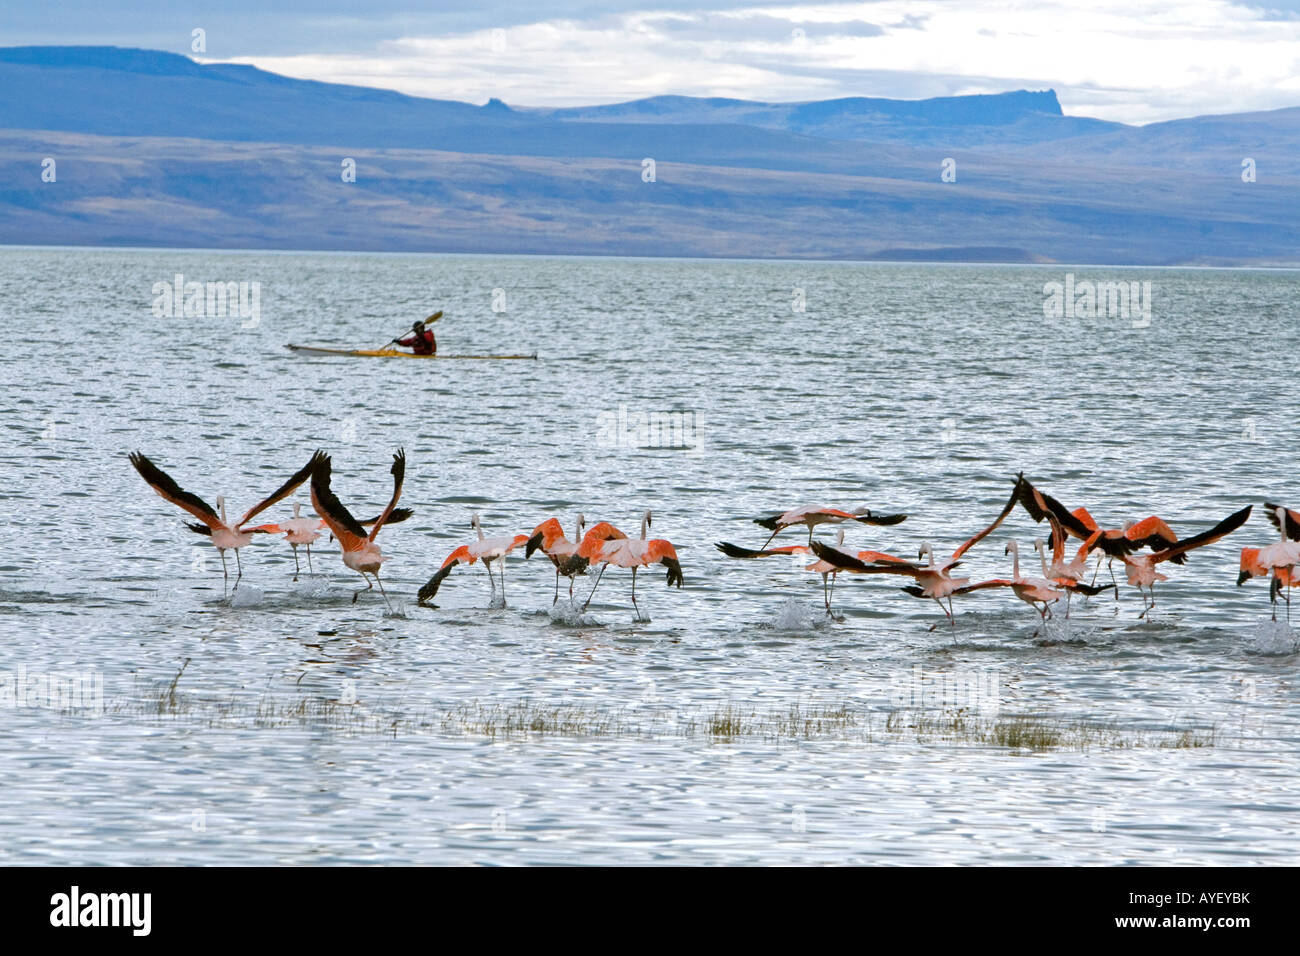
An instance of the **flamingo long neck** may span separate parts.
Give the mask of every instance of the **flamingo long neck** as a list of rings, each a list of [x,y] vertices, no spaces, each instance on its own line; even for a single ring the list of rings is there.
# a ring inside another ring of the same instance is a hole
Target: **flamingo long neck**
[[[1276,512],[1279,521],[1280,535],[1280,539],[1282,543],[1288,542],[1287,529],[1287,514],[1285,508],[1279,507]]]
[[[647,536],[647,533],[650,520],[650,514],[648,511],[643,518],[641,526],[641,539],[645,540]]]
[[[929,542],[924,542],[921,550],[928,556],[929,562],[929,567],[932,569],[936,567],[935,557],[932,546]]]
[[[1045,551],[1040,542],[1038,546],[1042,571],[1042,575],[1045,579],[1049,577],[1048,568],[1045,555]]]
[[[225,500],[224,496],[218,496],[217,503],[221,523],[228,526],[226,511]]]
[[[301,503],[295,502],[293,508],[294,519],[298,519],[300,517],[301,509]]]
[[[478,515],[476,512],[472,518],[472,524],[477,532],[478,540],[483,540],[485,536],[482,530],[480,520]]]
[[[579,515],[576,526],[574,543],[581,541],[583,532],[585,525],[585,520],[583,516]]]
[[[1010,547],[1013,558],[1013,579],[1020,580],[1019,557],[1019,551],[1017,542],[1011,542]]]

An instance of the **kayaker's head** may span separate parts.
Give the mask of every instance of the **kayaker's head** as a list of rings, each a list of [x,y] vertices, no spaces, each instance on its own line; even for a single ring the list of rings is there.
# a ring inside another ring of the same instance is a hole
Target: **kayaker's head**
[[[423,331],[423,327],[421,322],[417,321],[413,323],[412,330],[414,332],[419,333]]]

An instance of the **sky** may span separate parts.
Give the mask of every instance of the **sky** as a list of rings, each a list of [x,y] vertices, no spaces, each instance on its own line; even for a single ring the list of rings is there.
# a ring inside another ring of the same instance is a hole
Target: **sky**
[[[203,61],[241,62],[294,77],[388,88],[415,95],[482,103],[492,96],[520,106],[586,105],[668,94],[790,101],[856,96],[905,98],[1055,88],[1066,113],[1137,124],[1197,115],[1300,106],[1300,0],[1273,0],[1261,5],[1225,0],[1098,0],[1065,4],[1059,0],[881,0],[855,3],[706,0],[611,0],[565,3],[548,0],[462,0],[456,3],[412,3],[405,0],[187,3],[76,0],[0,7],[0,44],[112,44],[183,52]],[[204,29],[206,50],[191,51],[193,29]]]

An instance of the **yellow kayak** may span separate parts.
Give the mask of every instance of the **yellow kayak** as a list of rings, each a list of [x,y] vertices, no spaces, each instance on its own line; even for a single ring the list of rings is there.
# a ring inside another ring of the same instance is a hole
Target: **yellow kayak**
[[[286,348],[303,355],[325,355],[359,357],[403,358],[412,359],[435,359],[516,360],[537,360],[537,354],[506,354],[486,355],[444,354],[422,355],[394,349],[343,349],[286,344]]]

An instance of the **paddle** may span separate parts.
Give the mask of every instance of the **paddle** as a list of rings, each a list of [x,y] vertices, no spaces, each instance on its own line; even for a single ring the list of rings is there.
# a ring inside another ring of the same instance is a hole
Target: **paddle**
[[[420,321],[420,326],[426,326],[435,322],[443,316],[443,310],[440,310]],[[402,336],[397,336],[377,348],[381,349],[385,348],[389,345],[395,344]]]

